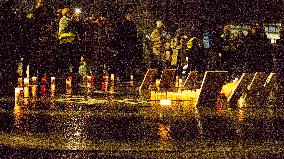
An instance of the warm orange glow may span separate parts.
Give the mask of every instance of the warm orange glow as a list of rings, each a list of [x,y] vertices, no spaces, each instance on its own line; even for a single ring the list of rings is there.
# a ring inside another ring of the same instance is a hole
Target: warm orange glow
[[[111,74],[111,79],[113,82],[115,78],[114,74]]]
[[[169,140],[170,135],[169,131],[169,127],[165,126],[167,125],[159,124],[159,138],[161,141],[168,142]]]
[[[183,90],[185,91],[171,92],[159,92],[151,91],[151,95],[150,100],[161,100],[165,99],[172,100],[191,101],[196,101],[199,95],[200,91],[200,90],[193,91],[189,90]]]

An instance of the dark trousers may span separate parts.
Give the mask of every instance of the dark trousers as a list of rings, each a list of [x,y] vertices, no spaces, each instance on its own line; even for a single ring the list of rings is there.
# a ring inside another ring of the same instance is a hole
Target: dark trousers
[[[60,70],[59,75],[62,75],[70,73],[78,73],[79,68],[80,64],[81,50],[80,44],[76,42],[72,43],[65,43],[60,45],[59,48],[59,53],[57,59],[57,69]]]

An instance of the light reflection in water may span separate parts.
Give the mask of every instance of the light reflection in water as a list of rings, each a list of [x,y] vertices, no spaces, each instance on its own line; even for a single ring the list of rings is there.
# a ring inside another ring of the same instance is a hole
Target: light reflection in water
[[[170,146],[170,125],[166,124],[159,123],[159,131],[158,129],[159,140],[160,148],[164,148],[168,146]]]
[[[65,139],[67,139],[66,143],[66,147],[69,149],[73,149],[74,150],[79,149],[83,147],[84,147],[84,141],[85,137],[83,133],[84,132],[84,128],[86,123],[86,117],[80,116],[78,117],[73,117],[69,118],[72,119],[66,123],[65,133],[64,135]]]
[[[36,101],[36,95],[37,89],[37,85],[32,85],[32,89],[31,87],[32,91],[32,94],[31,103],[35,103]]]
[[[14,127],[19,129],[21,125],[21,117],[22,119],[21,109],[20,105],[17,103],[15,103],[15,106],[13,111],[14,117]]]

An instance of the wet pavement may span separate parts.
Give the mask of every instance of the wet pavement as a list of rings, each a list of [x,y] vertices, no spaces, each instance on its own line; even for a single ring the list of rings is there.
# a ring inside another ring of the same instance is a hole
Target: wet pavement
[[[91,98],[78,95],[67,99],[64,95],[53,98],[46,97],[40,98],[34,103],[26,105],[22,103],[16,105],[13,97],[0,98],[0,145],[1,155],[5,158],[90,158],[99,157],[110,158],[184,158],[236,158],[283,157],[284,131],[284,104],[270,100],[264,105],[240,104],[238,108],[231,108],[223,101],[214,108],[196,108],[194,101],[172,101],[170,106],[160,105],[160,101],[147,101],[136,95],[114,95],[102,93],[98,93]]]

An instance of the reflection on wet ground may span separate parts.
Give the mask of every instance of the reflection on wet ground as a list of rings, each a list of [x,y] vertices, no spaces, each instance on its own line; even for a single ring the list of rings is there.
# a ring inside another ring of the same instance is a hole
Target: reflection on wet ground
[[[77,155],[82,158],[92,157],[93,152],[96,156],[135,157],[152,157],[156,158],[163,157],[173,158],[180,157],[193,157],[202,158],[221,157],[219,156],[242,158],[249,154],[265,155],[269,152],[281,153],[284,140],[284,110],[279,104],[275,105],[271,104],[259,106],[253,105],[243,105],[238,108],[229,108],[226,104],[220,103],[214,108],[196,108],[194,101],[172,101],[170,105],[160,105],[160,101],[146,101],[136,96],[130,96],[118,97],[107,95],[98,95],[92,98],[87,98],[84,96],[75,96],[68,98],[61,96],[51,99],[47,98],[42,98],[36,102],[28,105],[20,104],[15,104],[13,98],[1,98],[0,103],[0,148],[8,156],[19,153],[24,157],[29,154],[48,157],[76,158]],[[9,155],[6,153],[12,151]]]

